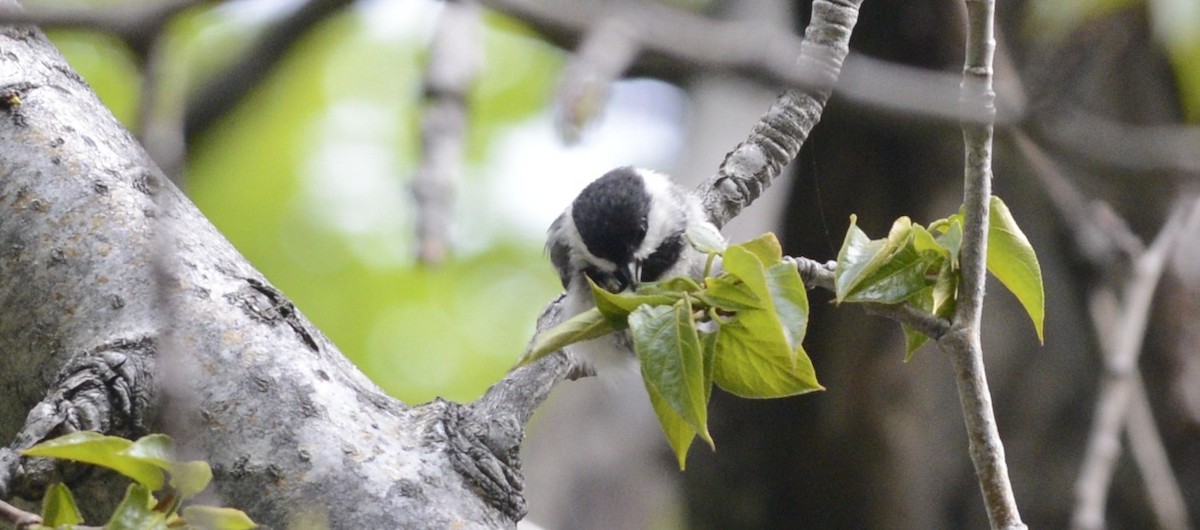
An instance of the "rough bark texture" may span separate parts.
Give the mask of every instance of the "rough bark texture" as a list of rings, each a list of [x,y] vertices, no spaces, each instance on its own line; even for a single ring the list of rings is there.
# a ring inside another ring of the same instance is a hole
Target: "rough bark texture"
[[[186,457],[201,457],[213,464],[216,492],[226,503],[245,509],[258,523],[281,528],[298,519],[324,520],[333,528],[510,528],[525,513],[516,458],[524,412],[502,406],[511,389],[497,388],[476,407],[439,401],[411,408],[389,397],[364,376],[224,239],[165,177],[38,30],[26,27],[0,27],[0,279],[0,384],[8,404],[0,409],[0,438],[16,441],[0,453],[0,496],[37,493],[63,471],[13,453],[48,436],[81,428],[129,436],[163,429],[182,442]]]

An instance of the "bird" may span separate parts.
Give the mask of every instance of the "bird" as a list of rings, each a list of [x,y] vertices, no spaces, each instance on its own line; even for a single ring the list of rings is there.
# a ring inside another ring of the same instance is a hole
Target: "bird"
[[[719,231],[707,218],[698,196],[674,184],[666,175],[647,169],[625,166],[609,171],[586,186],[548,229],[546,250],[566,292],[562,301],[564,320],[596,307],[587,278],[608,292],[636,291],[638,284],[685,276],[701,279],[708,256],[689,243],[688,233],[699,229],[719,236]],[[624,331],[570,345],[566,350],[577,362],[597,371],[636,360],[629,331]]]

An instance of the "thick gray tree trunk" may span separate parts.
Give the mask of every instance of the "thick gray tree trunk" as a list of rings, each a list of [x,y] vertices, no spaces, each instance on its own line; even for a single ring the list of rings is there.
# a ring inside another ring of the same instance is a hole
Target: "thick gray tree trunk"
[[[282,528],[298,518],[326,521],[331,528],[511,528],[524,511],[519,474],[513,470],[527,408],[522,403],[508,407],[511,387],[499,386],[474,406],[439,401],[411,408],[387,396],[361,373],[230,245],[165,177],[38,29],[3,26],[0,30],[0,280],[0,440],[16,440],[0,453],[0,497],[35,496],[64,473],[44,460],[20,459],[14,451],[63,432],[92,429],[130,437],[159,430],[175,435],[189,457],[201,457],[212,463],[219,501],[245,509],[260,524]],[[89,493],[80,500],[88,506],[101,502]]]

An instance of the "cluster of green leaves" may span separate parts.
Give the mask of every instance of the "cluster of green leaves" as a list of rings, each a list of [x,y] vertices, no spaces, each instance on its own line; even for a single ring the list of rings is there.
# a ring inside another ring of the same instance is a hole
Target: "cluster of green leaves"
[[[856,225],[854,216],[838,256],[835,278],[836,301],[893,304],[907,302],[934,315],[948,318],[954,311],[960,274],[959,257],[963,233],[963,216],[961,212],[933,222],[926,228],[903,216],[895,222],[886,238],[872,240]],[[1018,298],[1034,324],[1039,340],[1043,340],[1044,296],[1041,272],[1034,250],[1001,199],[994,196],[990,200],[991,218],[989,223],[987,269]],[[928,337],[903,325],[907,341],[906,362]]]
[[[715,276],[706,275],[702,284],[685,277],[638,285],[637,291],[615,294],[591,284],[596,306],[539,335],[519,364],[526,364],[570,344],[628,329],[640,362],[642,375],[654,409],[682,470],[688,450],[697,435],[713,447],[707,427],[707,407],[714,384],[736,395],[749,398],[777,398],[821,390],[812,363],[802,346],[809,312],[807,293],[794,263],[784,260],[780,246],[772,233],[745,243],[726,247],[719,237],[688,233],[693,245],[710,255],[710,264],[720,254],[723,270]]]
[[[182,503],[205,489],[211,480],[212,472],[208,464],[202,461],[179,462],[172,459],[172,439],[166,435],[152,434],[135,441],[89,432],[77,432],[41,443],[22,452],[26,456],[49,457],[76,461],[109,468],[133,480],[124,498],[104,527],[109,530],[164,530],[168,529],[239,530],[255,528],[255,524],[245,513],[234,509],[195,505],[181,508]],[[38,529],[69,529],[83,522],[74,497],[65,485],[58,483],[48,489],[43,501],[42,522]]]

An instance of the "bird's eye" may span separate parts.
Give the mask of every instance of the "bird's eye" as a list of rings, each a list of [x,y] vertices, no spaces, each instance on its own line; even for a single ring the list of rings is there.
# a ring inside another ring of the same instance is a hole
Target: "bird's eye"
[[[648,229],[648,223],[647,219],[643,217],[640,221],[638,227],[638,240],[644,238],[647,233]]]

